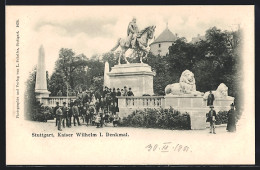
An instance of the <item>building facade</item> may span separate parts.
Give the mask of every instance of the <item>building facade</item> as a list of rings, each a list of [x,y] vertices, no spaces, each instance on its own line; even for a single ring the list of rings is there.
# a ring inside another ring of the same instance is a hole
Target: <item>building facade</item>
[[[151,50],[152,54],[158,56],[156,55],[165,56],[168,52],[169,54],[169,48],[172,44],[173,43],[178,39],[177,34],[174,35],[168,28],[167,26],[166,29],[153,41],[150,45],[150,52]]]

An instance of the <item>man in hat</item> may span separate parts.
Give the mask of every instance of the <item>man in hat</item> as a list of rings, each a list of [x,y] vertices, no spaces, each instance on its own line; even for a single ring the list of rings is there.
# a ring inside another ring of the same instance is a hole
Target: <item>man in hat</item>
[[[130,87],[128,93],[127,91],[127,96],[134,96],[133,92],[132,91]]]
[[[124,91],[123,96],[127,96],[128,93],[127,88],[128,87],[124,86]]]
[[[63,111],[63,116],[62,121],[63,127],[64,129],[67,125],[67,128],[69,126],[68,123],[68,108],[66,106],[66,102],[63,102],[62,113]]]
[[[122,96],[121,95],[121,93],[119,88],[117,88],[116,96]],[[116,97],[115,101],[116,99],[115,103],[117,104],[118,107],[118,98]]]
[[[113,106],[116,101],[116,91],[114,87],[112,93],[111,91],[111,95]]]
[[[84,120],[85,121],[87,120],[85,119],[86,117],[86,113],[88,108],[87,109],[86,103],[84,103],[81,109],[81,118],[84,124]]]
[[[56,127],[58,122],[58,121],[57,117],[56,112],[59,107],[59,102],[56,102],[56,106],[54,108],[53,113],[55,114],[56,120]]]
[[[63,115],[63,113],[61,107],[59,106],[56,111],[56,116],[57,116],[56,120],[57,118],[58,130],[61,131],[62,131],[61,127],[61,123]]]
[[[108,93],[108,87],[106,85],[102,93],[102,97],[105,98],[106,98],[106,94]]]
[[[116,96],[121,96],[121,93],[119,88],[117,88]]]
[[[207,115],[207,122],[210,122],[210,132],[211,134],[213,129],[213,134],[217,134],[215,132],[215,126],[216,116],[216,112],[213,108],[215,107],[212,105],[210,106],[210,110],[208,114]]]
[[[72,108],[73,118],[74,116],[73,121],[75,127],[76,125],[75,118],[77,120],[78,126],[82,126],[81,125],[79,121],[79,110],[77,105],[78,105],[76,101],[75,100],[73,107]]]
[[[225,129],[229,132],[235,132],[236,130],[237,114],[234,108],[234,104],[233,103],[229,106],[231,106],[231,108],[228,112],[227,116],[228,116],[227,128]]]
[[[92,101],[89,105],[88,111],[89,113],[90,120],[90,124],[94,125],[93,124],[94,116],[96,111],[95,110],[95,106],[93,102]]]
[[[215,99],[213,94],[212,93],[211,89],[207,99],[207,106],[209,106],[213,105],[214,99]]]

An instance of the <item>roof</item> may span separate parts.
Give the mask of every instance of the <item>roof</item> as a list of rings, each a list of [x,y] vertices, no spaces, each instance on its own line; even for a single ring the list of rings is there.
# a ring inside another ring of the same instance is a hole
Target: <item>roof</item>
[[[159,43],[164,42],[175,42],[173,41],[177,40],[177,36],[172,33],[168,28],[166,28],[151,44]]]

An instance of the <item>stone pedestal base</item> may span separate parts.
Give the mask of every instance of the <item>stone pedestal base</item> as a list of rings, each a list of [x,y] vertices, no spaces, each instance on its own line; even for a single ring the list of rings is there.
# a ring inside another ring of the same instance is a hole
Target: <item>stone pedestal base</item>
[[[207,101],[203,99],[203,97],[202,96],[176,95],[169,95],[165,96],[165,108],[167,108],[171,107],[182,112],[187,112],[190,114],[191,124],[191,128],[192,130],[199,129],[205,129],[207,124],[206,121],[206,113],[208,113],[210,109],[207,105]],[[217,98],[214,102],[214,109],[217,113],[220,111],[228,111],[230,108],[230,104],[234,102],[234,98],[232,97],[229,97],[225,98]]]
[[[36,100],[40,102],[41,103],[45,104],[47,102],[43,101],[42,97],[43,98],[49,97],[50,92],[46,90],[35,90]]]
[[[153,76],[155,76],[155,73],[151,71],[151,67],[149,65],[142,63],[135,63],[131,64],[127,64],[115,65],[110,72],[106,74],[109,76],[109,88],[118,88],[122,89],[125,85],[128,89],[130,86],[135,96],[141,96],[144,94],[148,94],[152,95],[154,94],[153,87]]]

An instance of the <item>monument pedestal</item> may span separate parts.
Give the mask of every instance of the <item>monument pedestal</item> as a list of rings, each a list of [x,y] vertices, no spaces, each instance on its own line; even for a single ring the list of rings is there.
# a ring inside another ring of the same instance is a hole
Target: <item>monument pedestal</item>
[[[155,73],[151,71],[151,67],[147,64],[143,63],[133,63],[129,64],[125,64],[115,65],[109,73],[107,73],[107,74],[109,78],[109,88],[118,88],[122,89],[125,85],[128,89],[130,86],[135,96],[141,96],[144,94],[148,94],[152,95],[154,94],[153,87],[153,76],[155,76]]]
[[[39,103],[44,103],[43,99],[41,98],[48,97],[49,97],[50,92],[47,89],[46,71],[45,62],[45,55],[43,46],[41,45],[40,49],[39,50],[38,62],[37,67],[36,78],[35,91],[36,99],[41,102]]]

